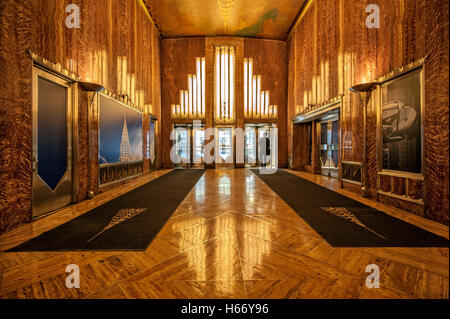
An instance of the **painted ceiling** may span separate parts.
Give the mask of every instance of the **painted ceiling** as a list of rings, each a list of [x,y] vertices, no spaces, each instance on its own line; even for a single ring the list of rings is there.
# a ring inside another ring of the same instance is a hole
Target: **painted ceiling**
[[[306,0],[144,0],[147,7],[156,25],[164,38],[199,36],[232,35],[236,36],[253,37],[283,40],[287,38],[289,30]]]

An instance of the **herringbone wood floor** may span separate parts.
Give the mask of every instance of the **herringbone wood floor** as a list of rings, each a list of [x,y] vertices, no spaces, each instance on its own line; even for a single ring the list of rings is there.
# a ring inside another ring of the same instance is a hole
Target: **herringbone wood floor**
[[[327,243],[266,185],[248,170],[208,170],[188,195],[146,251],[140,252],[28,253],[4,253],[3,251],[71,219],[168,171],[156,172],[137,183],[100,195],[94,199],[64,209],[50,216],[0,236],[0,298],[448,298],[449,284],[449,248],[333,248]],[[294,173],[447,238],[449,228],[403,211],[385,206],[338,188],[335,180],[302,172]],[[379,265],[381,273],[381,289],[369,289],[365,287],[366,267],[369,263]],[[70,264],[80,265],[81,289],[67,289],[65,283],[66,277],[65,268]]]

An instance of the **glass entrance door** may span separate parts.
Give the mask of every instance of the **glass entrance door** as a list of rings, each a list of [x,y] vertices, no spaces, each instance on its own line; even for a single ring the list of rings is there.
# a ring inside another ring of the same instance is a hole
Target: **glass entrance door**
[[[233,152],[233,127],[217,127],[216,130],[216,168],[230,168],[234,167]]]
[[[190,161],[190,153],[189,132],[187,126],[176,126],[175,129],[175,151],[177,159],[175,165],[176,168],[188,168]]]
[[[321,146],[320,150],[321,170],[321,174],[329,177],[338,178],[339,151],[339,120],[336,118],[320,123],[321,129]]]
[[[261,160],[264,155],[266,155],[266,162],[267,160],[266,166],[270,168],[272,161],[271,157],[272,153],[270,147],[271,149],[272,140],[268,146],[269,148],[268,152],[264,153],[260,143],[264,141],[266,137],[270,139],[271,141],[271,127],[267,126],[263,126],[265,127],[259,127],[258,130],[258,156],[259,154],[258,161],[258,166],[262,166]]]
[[[205,137],[205,132],[203,127],[195,127],[192,129],[192,133],[193,157],[192,166],[194,167],[198,167],[203,168],[204,166],[204,159]]]
[[[256,128],[254,127],[249,127],[247,126],[245,130],[245,138],[244,143],[245,147],[244,152],[245,160],[245,164],[247,167],[256,166],[257,162],[257,149]]]

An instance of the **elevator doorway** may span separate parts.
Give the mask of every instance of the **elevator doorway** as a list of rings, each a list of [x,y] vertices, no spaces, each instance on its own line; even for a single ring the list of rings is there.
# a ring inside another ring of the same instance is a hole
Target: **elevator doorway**
[[[179,161],[175,164],[175,168],[180,169],[196,168],[203,169],[204,167],[204,158],[205,138],[204,125],[175,125],[175,151]]]
[[[72,163],[73,155],[73,94],[72,83],[34,67],[33,72],[33,106],[32,127],[33,131],[32,142],[32,216],[36,218],[73,203],[73,167]]]
[[[321,173],[322,175],[334,178],[338,178],[339,156],[339,114],[333,114],[325,117],[320,121],[320,155]]]

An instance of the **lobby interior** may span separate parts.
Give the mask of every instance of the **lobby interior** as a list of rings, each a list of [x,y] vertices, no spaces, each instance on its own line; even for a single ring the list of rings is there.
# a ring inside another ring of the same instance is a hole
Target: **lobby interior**
[[[449,2],[432,0],[197,0],[193,1],[175,0],[2,0],[0,18],[0,299],[449,299]],[[68,284],[67,277],[75,266],[80,280]]]

